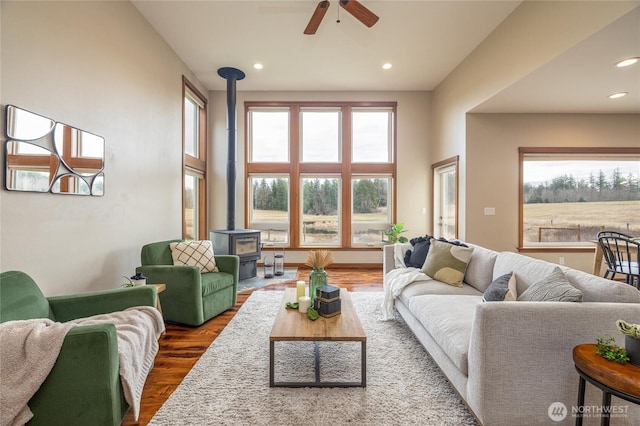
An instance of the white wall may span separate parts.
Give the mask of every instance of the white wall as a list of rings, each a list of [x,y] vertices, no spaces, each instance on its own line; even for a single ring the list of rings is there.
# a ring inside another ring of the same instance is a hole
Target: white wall
[[[237,228],[245,226],[244,218],[245,192],[243,188],[245,152],[245,137],[244,102],[249,101],[388,101],[397,102],[397,156],[398,160],[397,183],[397,220],[405,223],[407,237],[423,235],[431,228],[430,203],[428,182],[431,171],[428,156],[431,92],[259,92],[241,91],[242,81],[237,82],[237,139],[238,143],[237,156],[237,188],[236,197],[237,205],[235,222]],[[226,164],[227,158],[226,135],[226,92],[210,92],[209,112],[213,150],[210,151],[209,222],[211,229],[226,229]],[[380,249],[364,251],[333,251],[335,263],[381,263],[382,259]],[[298,252],[287,251],[286,263],[304,263],[308,249]],[[423,206],[428,210],[426,215],[422,213]]]
[[[14,105],[104,137],[106,148],[105,175],[105,196],[89,197],[0,191],[0,270],[23,270],[34,278],[47,296],[116,287],[139,266],[141,245],[149,242],[181,237],[182,151],[181,145],[182,75],[186,75],[206,93],[187,68],[132,5],[123,1],[89,2],[13,2],[1,1],[1,103]]]
[[[496,250],[516,251],[518,241],[519,147],[640,147],[640,114],[467,114],[467,198],[467,239],[477,244],[490,247]],[[526,253],[532,256],[558,263],[560,255],[564,257],[567,266],[588,272],[592,271],[593,253],[548,253]],[[484,207],[496,207],[496,216],[483,216]]]

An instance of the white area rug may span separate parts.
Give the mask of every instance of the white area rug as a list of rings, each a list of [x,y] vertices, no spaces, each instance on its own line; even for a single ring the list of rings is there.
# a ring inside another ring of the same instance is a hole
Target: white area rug
[[[149,425],[457,425],[476,425],[475,421],[434,362],[402,321],[379,321],[383,292],[350,293],[367,336],[367,388],[269,388],[269,334],[282,297],[282,291],[254,292],[153,418]],[[320,343],[322,380],[360,380],[360,343]],[[277,342],[275,348],[275,380],[313,380],[313,342]]]

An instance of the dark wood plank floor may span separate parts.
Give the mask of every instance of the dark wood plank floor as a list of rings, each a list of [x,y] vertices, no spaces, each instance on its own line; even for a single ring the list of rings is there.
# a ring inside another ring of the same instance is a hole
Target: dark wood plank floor
[[[193,366],[237,312],[253,291],[273,291],[295,286],[295,280],[282,284],[276,284],[258,289],[245,291],[238,294],[238,302],[234,307],[197,328],[185,327],[167,323],[166,332],[159,340],[160,348],[155,360],[154,366],[147,379],[143,392],[138,423],[134,420],[130,409],[122,425],[146,425],[177,387]],[[328,269],[330,283],[345,288],[349,291],[382,291],[382,269]],[[307,281],[310,269],[298,269],[297,279]]]

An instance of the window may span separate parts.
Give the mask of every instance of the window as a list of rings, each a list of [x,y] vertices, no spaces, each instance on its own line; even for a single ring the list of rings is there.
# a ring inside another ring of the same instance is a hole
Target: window
[[[246,170],[248,216],[247,227],[262,230],[262,241],[292,247],[364,247],[381,245],[383,232],[394,222],[395,148],[395,122],[396,103],[384,102],[375,103],[245,102],[247,121],[247,153]]]
[[[456,156],[435,164],[432,166],[433,188],[433,228],[435,236],[447,238],[457,238],[458,218],[457,205],[458,179],[458,156]]]
[[[183,151],[184,155],[183,166],[183,239],[188,240],[207,239],[206,230],[206,135],[207,121],[206,98],[183,76]]]
[[[352,191],[351,197],[352,201],[351,217],[352,223],[352,243],[355,245],[376,245],[381,241],[384,232],[392,222],[391,214],[392,178],[387,176],[382,175],[380,176],[353,176],[351,185]]]
[[[302,194],[301,213],[301,226],[302,232],[300,245],[338,246],[341,244],[340,233],[341,229],[340,200],[340,178],[327,176],[315,176],[303,175],[301,182]]]
[[[275,176],[254,174],[249,180],[250,193],[249,198],[252,204],[250,210],[249,227],[252,229],[259,229],[263,231],[261,237],[261,242],[267,244],[289,244],[289,225],[290,221],[289,208],[289,180],[288,175],[283,175]]]
[[[640,235],[640,149],[632,148],[594,148],[590,149],[568,148],[520,148],[520,247],[592,246],[592,242],[601,229],[614,230],[633,235]]]

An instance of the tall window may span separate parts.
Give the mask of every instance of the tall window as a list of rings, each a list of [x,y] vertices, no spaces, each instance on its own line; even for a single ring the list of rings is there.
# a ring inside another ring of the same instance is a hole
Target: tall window
[[[183,76],[183,151],[184,155],[183,166],[183,238],[187,240],[206,239],[206,159],[207,99]]]
[[[456,156],[435,164],[432,166],[433,188],[433,231],[436,237],[453,238],[457,238],[458,219],[457,203],[458,181],[458,157]]]
[[[396,103],[314,103],[246,102],[245,107],[247,118],[247,161],[248,227],[262,230],[262,241],[266,243],[284,244],[290,247],[364,247],[381,245],[383,232],[394,222],[395,148],[395,122]]]
[[[599,149],[559,148],[520,148],[520,174],[521,178],[520,201],[520,247],[579,246],[592,247],[592,242],[600,230],[614,230],[632,235],[640,235],[640,148],[603,148]]]

